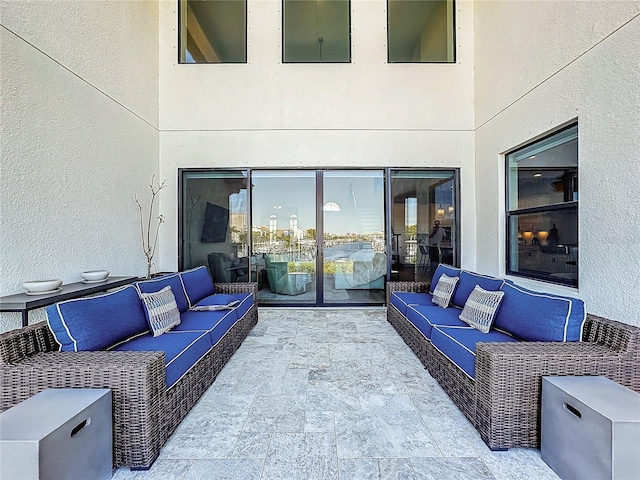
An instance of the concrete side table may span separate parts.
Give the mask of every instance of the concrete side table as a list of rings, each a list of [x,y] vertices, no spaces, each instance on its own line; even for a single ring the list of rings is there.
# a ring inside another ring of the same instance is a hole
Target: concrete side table
[[[542,377],[542,417],[541,450],[542,459],[563,479],[640,479],[640,394],[601,376],[563,377]]]
[[[49,479],[61,480],[68,479],[104,480],[112,477],[112,395],[110,389],[47,389],[0,414],[0,478],[16,480]]]

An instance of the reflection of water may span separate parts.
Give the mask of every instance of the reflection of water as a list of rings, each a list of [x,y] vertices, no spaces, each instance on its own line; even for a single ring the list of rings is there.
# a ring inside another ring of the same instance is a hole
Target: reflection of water
[[[350,257],[353,253],[365,250],[374,251],[370,242],[352,242],[350,243],[338,243],[333,246],[327,246],[324,250],[324,256],[326,260],[333,260]]]

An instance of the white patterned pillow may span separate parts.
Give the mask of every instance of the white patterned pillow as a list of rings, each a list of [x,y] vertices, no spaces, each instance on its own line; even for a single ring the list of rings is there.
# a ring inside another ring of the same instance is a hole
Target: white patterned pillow
[[[476,285],[474,289],[466,301],[462,312],[459,316],[460,319],[471,326],[484,333],[488,333],[491,327],[501,301],[504,295],[504,291],[488,291]]]
[[[443,273],[440,277],[432,295],[432,302],[444,308],[448,307],[459,278],[460,277],[451,277]]]
[[[170,286],[166,286],[157,292],[149,293],[141,293],[140,295],[144,308],[146,317],[154,337],[161,335],[180,323],[181,320],[175,297]]]

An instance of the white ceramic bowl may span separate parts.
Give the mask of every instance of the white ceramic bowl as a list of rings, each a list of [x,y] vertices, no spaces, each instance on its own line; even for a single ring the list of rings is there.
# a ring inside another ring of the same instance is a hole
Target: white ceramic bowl
[[[82,278],[86,281],[97,281],[104,280],[109,276],[109,271],[105,270],[95,270],[91,271],[86,271],[81,273]]]
[[[28,281],[23,283],[23,287],[29,292],[35,293],[40,292],[46,292],[55,290],[62,285],[63,281],[58,279],[53,279],[51,280],[42,280]]]

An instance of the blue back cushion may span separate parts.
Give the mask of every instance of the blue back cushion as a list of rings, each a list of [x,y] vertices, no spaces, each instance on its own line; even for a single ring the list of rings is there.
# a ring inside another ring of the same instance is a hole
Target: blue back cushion
[[[429,288],[429,292],[432,293],[436,286],[440,277],[443,273],[451,277],[460,277],[461,270],[446,264],[439,264],[435,271],[430,284]]]
[[[568,342],[581,340],[583,326],[586,319],[586,309],[583,301],[579,299],[529,290],[508,282],[504,284],[501,288],[505,293],[494,323],[494,327],[512,334],[523,340],[532,341],[545,341]]]
[[[130,285],[109,293],[98,296],[69,300],[47,307],[47,318],[49,326],[56,339],[61,345],[61,351],[90,351],[103,350],[125,339],[149,330],[142,304],[137,291],[134,286]]]
[[[188,310],[189,306],[185,291],[180,275],[176,273],[176,274],[167,275],[154,279],[137,282],[136,285],[139,291],[143,293],[152,293],[157,292],[166,286],[170,286],[174,295],[178,309],[181,313]]]
[[[186,296],[190,308],[195,305],[204,298],[215,293],[214,285],[207,268],[204,265],[196,268],[179,273],[185,290]]]
[[[486,291],[496,291],[500,289],[505,280],[497,278],[466,271],[463,270],[460,275],[460,280],[459,280],[453,295],[452,303],[458,307],[463,308],[469,296],[477,284]]]

